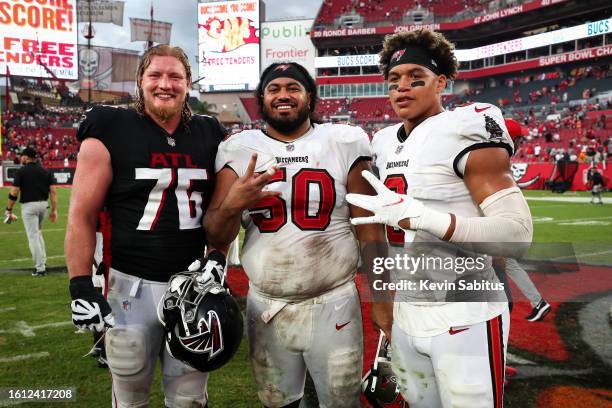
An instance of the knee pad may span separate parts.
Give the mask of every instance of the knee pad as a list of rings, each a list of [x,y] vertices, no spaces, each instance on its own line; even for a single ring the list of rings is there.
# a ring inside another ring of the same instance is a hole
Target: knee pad
[[[165,406],[168,408],[203,408],[207,407],[207,402],[206,397],[197,398],[193,396],[189,396],[175,395],[173,399],[165,398]]]
[[[355,406],[359,406],[359,397],[361,390],[361,380],[362,354],[361,350],[352,348],[340,350],[329,355],[328,362],[329,393],[331,400],[321,404],[330,407],[343,406],[348,407]]]
[[[147,400],[143,402],[139,403],[128,403],[122,402],[118,400],[115,402],[113,398],[113,401],[112,408],[148,408],[149,406],[149,401]]]
[[[122,376],[132,376],[138,374],[146,367],[148,359],[148,350],[146,338],[143,332],[137,328],[133,327],[122,327],[120,328],[110,328],[106,333],[106,340],[105,342],[108,364],[112,374]]]
[[[288,404],[281,407],[279,408],[299,408],[300,404],[302,399],[301,398],[293,402]],[[264,406],[264,408],[270,408],[272,407]]]
[[[178,366],[175,361],[169,361],[165,359],[162,364],[163,378],[163,386],[165,398],[165,405],[169,408],[186,408],[205,407],[207,403],[207,387],[208,373],[201,372],[188,367],[181,363]]]
[[[451,404],[453,407],[462,408],[484,408],[491,407],[493,403],[492,395],[490,395],[489,388],[484,384],[477,384],[455,383],[449,385]]]
[[[251,365],[258,388],[258,397],[265,407],[281,407],[286,397],[283,393],[274,383],[276,381],[268,381],[268,379],[277,379],[281,377],[281,370],[273,365],[268,351],[264,349],[256,349],[251,348],[250,355]]]

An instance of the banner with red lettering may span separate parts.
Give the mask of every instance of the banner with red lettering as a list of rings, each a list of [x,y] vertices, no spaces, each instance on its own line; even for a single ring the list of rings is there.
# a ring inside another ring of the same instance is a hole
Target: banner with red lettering
[[[259,0],[240,0],[198,4],[199,69],[200,83],[204,90],[209,92],[224,91],[254,90],[259,80],[260,54],[259,13]]]
[[[78,79],[76,0],[0,0],[0,72],[5,72],[8,65],[12,75],[47,78],[70,79]]]

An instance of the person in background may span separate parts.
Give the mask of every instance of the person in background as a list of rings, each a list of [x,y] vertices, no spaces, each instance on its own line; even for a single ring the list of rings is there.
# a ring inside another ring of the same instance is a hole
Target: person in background
[[[18,197],[21,204],[21,212],[34,265],[32,276],[40,277],[46,275],[46,263],[47,259],[44,240],[41,229],[47,211],[49,197],[51,204],[51,211],[48,216],[52,223],[57,220],[57,196],[52,173],[43,168],[36,159],[37,153],[32,147],[26,147],[21,154],[20,161],[23,166],[15,174],[13,185],[9,193],[8,202],[5,213],[5,222],[10,222],[18,218],[12,212]]]

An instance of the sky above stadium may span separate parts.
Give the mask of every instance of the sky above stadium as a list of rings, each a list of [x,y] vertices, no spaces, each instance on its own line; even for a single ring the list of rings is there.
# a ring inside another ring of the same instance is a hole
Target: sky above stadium
[[[129,17],[148,19],[150,15],[150,8],[152,3],[154,10],[154,19],[172,23],[171,44],[180,46],[185,50],[189,57],[193,68],[197,71],[196,57],[198,53],[197,48],[197,23],[196,4],[192,1],[177,0],[173,1],[163,0],[129,0],[125,2],[123,27],[108,23],[94,23],[95,36],[91,43],[95,45],[128,49],[140,51],[144,50],[144,42],[130,42],[130,28]],[[266,12],[265,21],[310,18],[314,18],[323,0],[264,0]],[[84,24],[79,24],[79,43],[84,44],[86,41],[82,33]]]

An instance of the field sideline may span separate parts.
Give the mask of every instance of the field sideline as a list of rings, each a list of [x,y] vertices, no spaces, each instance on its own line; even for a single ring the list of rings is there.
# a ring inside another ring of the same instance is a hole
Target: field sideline
[[[0,387],[77,387],[77,402],[52,404],[59,407],[108,407],[110,395],[110,379],[106,370],[98,369],[93,359],[81,357],[91,348],[91,335],[76,333],[70,322],[69,299],[66,274],[52,273],[43,279],[29,276],[31,260],[23,225],[20,220],[10,225],[0,224],[0,278],[3,284],[0,288]],[[598,314],[607,303],[600,304],[601,299],[610,299],[610,274],[604,274],[606,280],[599,283],[599,292],[585,297],[590,303],[569,302],[555,306],[555,315],[546,322],[524,325],[521,320],[528,307],[519,303],[514,313],[519,323],[511,333],[510,352],[519,366],[519,377],[510,381],[505,398],[507,408],[572,406],[591,407],[602,406],[612,398],[612,393],[606,380],[609,376],[609,361],[599,357],[597,343],[585,343],[580,336],[593,325],[582,327],[575,321],[583,322],[590,306]],[[540,243],[573,243],[579,260],[586,264],[611,266],[612,256],[612,204],[598,205],[570,202],[565,198],[589,198],[589,193],[569,193],[561,195],[544,192],[526,192],[526,196],[538,199],[529,201],[535,228],[534,241]],[[246,355],[247,349],[244,341],[237,356],[227,366],[211,375],[209,390],[211,408],[259,407]],[[47,248],[48,266],[60,271],[65,264],[63,247],[70,189],[59,188],[58,217],[56,224],[46,221],[43,229]],[[151,407],[163,406],[162,393],[154,381]],[[604,343],[609,341],[610,326],[595,326]],[[25,407],[43,407],[45,403],[30,403],[18,405]],[[5,201],[9,189],[1,188],[0,195]],[[533,345],[545,338],[542,350]],[[571,405],[579,397],[580,405]],[[608,319],[599,313],[598,319]],[[21,215],[18,205],[15,214]],[[561,263],[565,254],[559,254]]]

